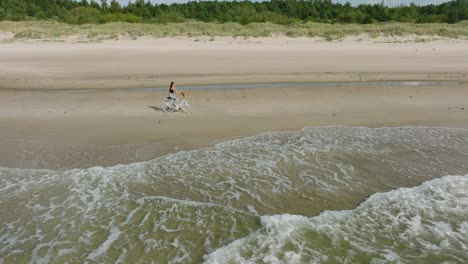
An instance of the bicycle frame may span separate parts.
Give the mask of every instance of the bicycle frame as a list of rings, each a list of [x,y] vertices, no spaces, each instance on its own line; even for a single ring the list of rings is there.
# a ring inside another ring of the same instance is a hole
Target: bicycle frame
[[[192,113],[192,109],[185,98],[184,98],[178,102],[174,102],[174,100],[166,98],[163,103],[164,104],[162,108],[164,112],[170,112],[179,111],[188,112]]]

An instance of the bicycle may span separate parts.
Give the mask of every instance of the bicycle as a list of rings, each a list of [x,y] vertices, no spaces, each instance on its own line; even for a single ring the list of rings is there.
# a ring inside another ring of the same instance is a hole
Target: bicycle
[[[162,109],[165,113],[166,112],[182,111],[186,113],[188,112],[192,113],[192,109],[187,100],[188,94],[187,92],[181,92],[181,94],[183,98],[178,102],[177,102],[173,99],[169,97],[166,97],[163,102],[163,106]]]

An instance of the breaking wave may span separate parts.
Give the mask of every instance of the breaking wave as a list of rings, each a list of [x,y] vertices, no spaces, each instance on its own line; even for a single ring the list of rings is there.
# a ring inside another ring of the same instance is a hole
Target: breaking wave
[[[37,170],[0,168],[0,263],[141,263],[222,262],[226,257],[235,262],[328,262],[383,261],[406,262],[413,259],[443,259],[454,263],[466,257],[467,214],[459,208],[466,208],[467,176],[436,178],[446,175],[465,175],[468,171],[468,130],[460,129],[415,127],[371,129],[366,128],[322,127],[305,129],[295,132],[272,132],[248,138],[224,142],[199,150],[175,153],[151,161],[110,167],[64,170]],[[411,189],[396,189],[422,184]],[[371,195],[369,199],[360,205],[361,201]]]

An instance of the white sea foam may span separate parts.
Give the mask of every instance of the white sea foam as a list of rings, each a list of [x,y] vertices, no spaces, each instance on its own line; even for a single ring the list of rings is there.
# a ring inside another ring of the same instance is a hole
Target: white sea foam
[[[430,181],[413,188],[402,188],[385,193],[374,194],[355,209],[346,211],[327,211],[316,217],[308,218],[302,216],[286,215],[263,216],[261,220],[262,228],[247,237],[236,241],[205,256],[205,263],[251,263],[260,260],[265,263],[317,263],[324,262],[357,263],[361,262],[382,263],[392,262],[403,263],[412,263],[417,262],[426,263],[439,262],[464,263],[468,258],[468,209],[468,175],[463,176],[448,176]]]
[[[221,143],[199,150],[176,153],[150,161],[126,165],[57,171],[0,168],[0,262],[16,262],[21,257],[24,262],[58,262],[83,263],[87,258],[107,262],[123,262],[135,260],[132,249],[145,253],[137,258],[139,263],[149,263],[157,256],[162,256],[160,262],[198,260],[204,254],[255,231],[262,224],[271,226],[271,230],[282,234],[286,230],[295,236],[295,221],[308,223],[311,219],[291,214],[314,215],[322,210],[335,207],[352,206],[364,197],[377,191],[389,190],[402,186],[412,185],[444,175],[457,174],[462,175],[468,171],[468,130],[437,128],[393,128],[379,129],[328,127],[324,128],[309,128],[296,132],[277,132]],[[467,232],[468,224],[461,223],[455,227],[440,220],[429,232],[440,242],[428,244],[420,242],[413,244],[424,249],[445,250],[452,248],[456,235],[444,238],[444,234]],[[291,243],[292,248],[285,251],[281,248],[274,249],[292,262],[301,260],[305,252],[313,250],[306,244]],[[416,216],[407,221],[409,233],[403,232],[391,239],[405,240],[418,231],[425,218]],[[382,249],[375,260],[396,258],[399,253]],[[286,223],[261,216],[288,214]],[[280,261],[282,256],[271,254],[261,258],[271,262]]]
[[[112,227],[106,240],[95,250],[88,255],[86,259],[89,260],[93,261],[97,258],[101,256],[106,253],[107,249],[108,250],[112,243],[114,243],[118,238],[121,233],[121,231],[116,227]]]

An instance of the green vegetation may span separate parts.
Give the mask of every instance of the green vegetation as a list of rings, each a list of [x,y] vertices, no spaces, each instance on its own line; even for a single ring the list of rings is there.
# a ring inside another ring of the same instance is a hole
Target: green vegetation
[[[437,5],[418,6],[414,5],[394,7],[390,8],[383,5],[361,5],[354,7],[349,4],[335,4],[328,0],[273,0],[266,2],[221,2],[213,1],[191,2],[183,4],[153,4],[144,0],[136,0],[126,6],[121,6],[117,1],[100,0],[100,2],[85,0],[0,0],[0,32],[13,32],[16,39],[54,39],[74,35],[90,40],[114,39],[125,36],[135,39],[142,36],[161,37],[186,36],[198,37],[203,36],[222,36],[265,37],[275,35],[318,37],[328,40],[340,39],[347,36],[365,34],[372,37],[381,36],[400,36],[404,35],[435,36],[455,38],[468,36],[468,21],[458,22],[468,19],[468,0],[457,0]],[[417,41],[425,41],[428,39],[419,37]]]
[[[255,2],[243,1],[239,2],[211,1],[192,2],[180,4],[153,4],[144,0],[136,0],[126,6],[122,6],[115,0],[100,0],[100,2],[84,0],[0,0],[0,21],[5,20],[15,21],[28,20],[49,20],[81,25],[90,23],[101,24],[120,21],[134,23],[180,23],[192,20],[205,22],[250,24],[269,22],[275,24],[291,24],[317,22],[322,23],[341,23],[348,24],[352,23],[369,24],[377,22],[434,23],[456,23],[462,20],[468,20],[468,0],[456,0],[438,5],[417,6],[413,4],[408,6],[388,7],[381,4],[372,5],[364,4],[354,7],[349,4],[336,4],[329,0],[274,0],[262,2]]]
[[[420,36],[419,41],[425,40],[425,36],[437,36],[453,38],[468,37],[468,21],[461,22],[456,24],[442,24],[438,23],[426,24],[404,23],[392,22],[361,25],[357,24],[328,24],[311,22],[282,25],[270,23],[251,23],[247,25],[243,25],[236,23],[209,23],[193,21],[192,22],[160,24],[114,22],[96,25],[89,24],[79,25],[73,25],[51,21],[23,21],[19,22],[3,21],[0,25],[0,32],[12,32],[15,38],[46,39],[51,39],[70,36],[78,36],[88,40],[96,40],[115,39],[122,35],[135,39],[142,36],[155,37],[175,37],[179,36],[200,37],[204,36],[208,38],[219,36],[250,37],[265,37],[277,35],[286,35],[290,37],[321,37],[328,40],[340,39],[349,36],[365,34],[372,37],[383,36],[394,36],[415,35]]]

